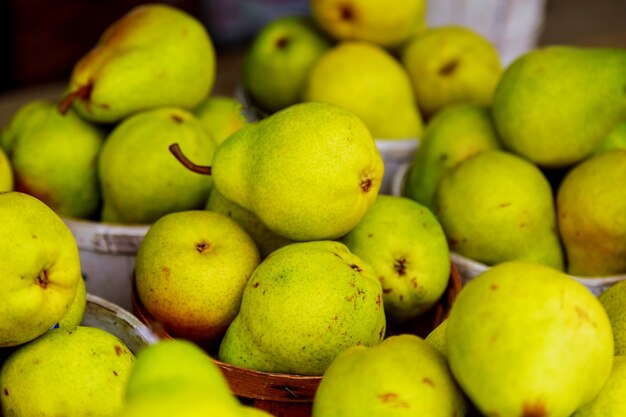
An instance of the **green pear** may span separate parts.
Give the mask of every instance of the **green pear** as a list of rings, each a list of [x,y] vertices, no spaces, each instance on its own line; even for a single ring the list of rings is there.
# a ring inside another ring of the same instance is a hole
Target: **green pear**
[[[425,416],[434,417],[465,416],[467,404],[448,367],[445,357],[422,339],[412,334],[404,334],[390,337],[378,345],[371,347],[358,346],[347,349],[336,358],[327,369],[316,392],[313,404],[312,417],[378,417]]]
[[[559,187],[557,194],[557,209],[559,230],[567,256],[567,269],[570,274],[580,276],[593,276],[614,275],[626,273],[626,215],[626,186],[626,149],[615,149],[600,154],[577,165],[570,170]]]
[[[216,145],[194,115],[180,108],[164,107],[138,113],[122,121],[108,136],[102,148],[98,162],[98,172],[102,186],[103,206],[102,218],[103,222],[122,223],[151,223],[166,214],[178,211],[203,208],[212,184],[212,178],[197,175],[185,169],[170,153],[169,146],[174,142],[180,143],[189,155],[199,162],[207,164],[211,162]]]
[[[626,304],[626,281],[620,281],[604,291],[598,296],[599,300],[605,309],[610,320],[613,331],[616,355],[626,355],[626,312],[624,308]]]
[[[209,343],[221,337],[238,312],[244,288],[253,271],[259,263],[259,254],[254,242],[241,226],[231,219],[221,214],[207,211],[184,211],[166,215],[157,220],[149,229],[140,245],[136,258],[135,271],[137,294],[143,306],[161,325],[173,335],[203,343]]]
[[[58,326],[60,328],[69,328],[80,325],[83,319],[86,308],[86,287],[84,279],[81,278],[78,282],[77,291],[73,301],[66,315],[59,321]]]
[[[248,122],[243,113],[243,104],[235,98],[223,96],[211,96],[202,101],[193,111],[194,114],[207,131],[217,145],[224,141],[230,135],[244,126]]]
[[[620,123],[611,130],[609,132],[605,139],[595,149],[592,154],[592,156],[603,152],[608,150],[615,149],[626,149],[626,121]]]
[[[312,15],[317,23],[335,39],[342,40],[360,40],[391,48],[399,46],[420,31],[426,26],[426,15],[427,0],[405,0],[391,8],[388,2],[381,0],[346,1],[340,0],[311,0],[310,3]]]
[[[412,200],[402,197],[380,194],[374,204],[359,223],[347,234],[341,240],[352,252],[374,268],[381,283],[386,316],[389,320],[404,321],[416,318],[432,307],[439,299],[446,289],[450,274],[450,261],[448,244],[443,229],[434,214],[427,208]]]
[[[432,346],[443,355],[447,357],[448,353],[447,340],[447,324],[448,320],[446,318],[436,327],[428,334],[424,340]]]
[[[262,112],[274,112],[302,101],[301,96],[307,76],[312,66],[317,60],[330,46],[330,41],[316,26],[309,16],[284,16],[275,19],[262,28],[252,41],[244,58],[242,80],[243,86],[255,105],[259,107]]]
[[[137,6],[107,28],[95,46],[74,65],[65,97],[58,106],[63,113],[71,106],[83,117],[96,122],[107,123],[116,122],[136,112],[164,106],[182,107],[190,110],[199,104],[210,92],[215,80],[215,51],[210,37],[204,25],[196,18],[180,9],[165,4],[148,4]]]
[[[626,356],[615,356],[611,373],[606,383],[598,395],[589,403],[578,409],[571,417],[620,417],[626,415]]]
[[[525,416],[570,417],[575,410],[595,397],[609,376],[613,360],[613,338],[609,318],[597,298],[584,286],[564,273],[546,266],[517,261],[499,264],[482,273],[466,284],[457,297],[448,317],[447,332],[448,361],[453,374],[463,390],[482,413],[487,416],[514,417]]]
[[[220,360],[240,367],[268,372],[310,375],[322,375],[330,363],[342,351],[354,345],[370,346],[378,343],[384,338],[386,321],[383,307],[381,286],[372,267],[350,252],[346,246],[338,242],[328,241],[316,241],[290,244],[273,252],[257,267],[245,288],[240,311],[223,338],[218,355]]]
[[[409,76],[400,63],[388,52],[381,47],[366,42],[346,41],[335,46],[318,59],[311,69],[303,94],[304,100],[326,102],[340,106],[352,112],[361,118],[375,138],[415,138],[421,136],[423,127],[420,112],[413,96]]]
[[[495,90],[502,74],[502,65],[497,51],[487,38],[470,28],[461,26],[448,25],[429,28],[410,40],[401,52],[401,61],[409,74],[417,101],[424,115],[429,118],[444,107],[454,104],[474,104],[486,106],[491,104]]]
[[[51,330],[34,341],[26,344],[15,351],[5,363],[0,372],[0,402],[4,417],[33,416],[116,416],[122,407],[126,384],[135,359],[133,354],[120,339],[110,333],[95,327],[76,326],[71,328]]]
[[[451,250],[476,261],[489,265],[511,260],[522,260],[550,266],[557,269],[563,270],[563,254],[556,226],[556,211],[554,206],[552,190],[548,181],[540,170],[530,162],[516,155],[499,150],[486,150],[463,161],[441,178],[436,197],[437,215],[446,234]]]
[[[225,198],[214,186],[210,192],[205,208],[207,210],[222,214],[231,218],[241,226],[250,236],[254,241],[259,251],[261,258],[264,258],[275,250],[294,241],[278,235],[269,230],[260,220],[255,214],[247,210]]]
[[[489,107],[471,104],[459,104],[449,106],[438,113],[428,122],[424,135],[407,172],[406,177],[401,193],[434,211],[434,197],[442,175],[462,161],[484,150],[500,148],[499,139],[492,120]]]
[[[77,245],[71,232],[59,216],[43,203],[32,196],[18,192],[5,192],[0,194],[0,236],[4,237],[0,242],[0,292],[2,299],[0,306],[0,347],[19,345],[34,339],[41,335],[61,320],[67,313],[75,297],[81,276],[80,260]]]
[[[505,146],[542,167],[561,167],[571,165],[590,155],[614,126],[626,119],[626,99],[623,91],[626,80],[626,49],[588,48],[569,46],[549,46],[528,52],[517,59],[508,67],[499,84],[493,100],[493,114],[496,125]]]
[[[11,191],[13,190],[14,181],[13,174],[12,166],[5,152],[4,152],[0,146],[0,192]]]
[[[302,241],[332,239],[342,236],[356,225],[376,199],[383,177],[383,163],[373,138],[364,123],[351,112],[330,104],[311,102],[293,105],[258,122],[250,123],[232,135],[215,149],[211,171],[215,186],[224,197],[252,212],[273,232],[290,239]]]
[[[64,115],[60,114],[53,103],[39,100],[28,103],[18,110],[4,132],[7,143],[7,152],[14,170],[15,189],[35,196],[61,215],[82,218],[90,218],[95,215],[100,203],[100,193],[96,167],[96,163],[105,135],[101,129],[79,117],[74,111],[69,111]]]

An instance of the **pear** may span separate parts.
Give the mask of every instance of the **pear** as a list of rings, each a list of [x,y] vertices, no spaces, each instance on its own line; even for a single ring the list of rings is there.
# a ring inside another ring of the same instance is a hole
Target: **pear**
[[[275,19],[262,28],[252,41],[244,59],[242,79],[244,90],[250,97],[254,105],[259,107],[262,112],[272,113],[302,101],[301,95],[309,72],[312,66],[326,50],[330,49],[330,40],[322,33],[308,16],[283,16]]]
[[[418,148],[407,172],[402,190],[403,195],[434,210],[434,198],[441,176],[462,161],[484,150],[501,148],[496,130],[492,120],[489,107],[480,105],[468,104],[450,105],[435,115],[428,123],[419,148]]]
[[[267,372],[309,375],[322,375],[328,366],[340,352],[354,345],[370,346],[378,343],[384,338],[386,321],[383,307],[381,286],[372,267],[350,252],[346,246],[338,242],[328,241],[315,241],[290,244],[275,251],[259,265],[246,285],[239,313],[227,331],[221,343],[218,356],[220,360],[241,367]]]
[[[369,417],[424,416],[435,417],[464,416],[468,409],[463,394],[456,384],[448,368],[446,358],[422,339],[412,334],[404,334],[390,337],[378,345],[371,347],[358,346],[347,349],[334,360],[326,371],[315,394],[312,413],[312,417]]]
[[[194,109],[193,113],[208,132],[217,146],[233,133],[243,127],[248,122],[243,113],[243,104],[235,98],[223,96],[211,96],[204,100]]]
[[[368,0],[347,2],[340,0],[311,0],[310,3],[312,15],[317,23],[329,33],[333,38],[341,40],[358,40],[376,44],[385,47],[393,48],[399,46],[420,31],[426,26],[426,15],[427,0],[406,0],[394,7],[389,7],[389,3],[383,0]]]
[[[608,378],[613,361],[613,338],[609,318],[597,298],[583,285],[564,273],[546,266],[516,261],[499,264],[482,273],[466,284],[455,300],[448,319],[447,330],[448,359],[453,375],[469,398],[485,416],[515,417],[526,416],[567,417],[598,394]]]
[[[86,287],[84,279],[79,280],[75,297],[66,315],[59,321],[58,326],[60,328],[69,328],[80,325],[83,319],[86,308]]]
[[[416,318],[432,307],[439,299],[447,287],[450,273],[450,261],[448,245],[443,229],[435,216],[429,209],[410,199],[388,195],[379,195],[373,206],[356,226],[348,233],[341,240],[352,252],[374,268],[381,283],[386,316],[389,320],[404,321]]]
[[[81,276],[79,253],[76,242],[71,232],[58,215],[42,202],[31,196],[18,192],[0,193],[0,235],[4,237],[0,242],[0,292],[2,299],[0,306],[0,347],[19,345],[34,339],[42,334],[61,320],[67,313],[75,297]]]
[[[63,113],[72,106],[83,118],[100,123],[114,123],[136,112],[164,106],[174,106],[190,110],[199,104],[210,92],[215,80],[215,53],[211,38],[201,21],[180,9],[165,4],[146,4],[135,7],[106,29],[96,45],[74,65],[65,97],[58,105]]]
[[[626,355],[626,312],[624,308],[626,304],[626,281],[620,281],[602,292],[598,297],[599,300],[605,309],[610,320],[613,331],[616,355]]]
[[[116,416],[122,407],[126,384],[135,359],[133,353],[115,336],[101,329],[92,327],[77,326],[71,328],[51,330],[39,338],[17,349],[6,361],[0,372],[0,402],[4,417],[45,415],[56,416]]]
[[[491,104],[495,90],[502,74],[502,65],[497,51],[492,43],[481,34],[467,27],[450,25],[429,28],[413,38],[402,48],[401,59],[403,65],[409,73],[416,99],[425,117],[429,118],[444,107],[454,104],[474,104],[486,106]]]
[[[171,143],[177,140],[192,157],[201,163],[210,163],[216,146],[214,142],[194,115],[180,108],[164,107],[138,113],[124,120],[109,134],[102,148],[98,162],[98,171],[102,187],[103,204],[102,221],[112,223],[151,223],[166,214],[177,211],[199,209],[204,205],[212,184],[212,178],[199,176],[187,170],[173,158],[168,149]]]
[[[13,173],[11,163],[2,148],[0,146],[0,192],[11,191],[13,190],[13,184],[14,180],[13,177]]]
[[[301,241],[335,239],[345,234],[357,224],[375,200],[381,185],[384,170],[381,156],[369,131],[362,121],[352,113],[337,106],[325,103],[310,102],[293,105],[260,121],[246,125],[217,147],[210,169],[195,170],[211,173],[216,188],[227,199],[254,213],[272,232],[290,239]],[[172,146],[172,150],[182,161],[184,148]]]
[[[523,158],[501,150],[486,150],[463,161],[441,178],[436,197],[437,215],[446,234],[451,250],[476,261],[489,265],[511,260],[522,260],[545,265],[563,270],[563,254],[556,226],[556,213],[550,184],[538,167]]]
[[[304,101],[317,101],[331,103],[347,109],[363,120],[375,138],[415,138],[421,136],[423,127],[418,105],[414,99],[408,74],[399,62],[383,48],[367,42],[345,41],[335,46],[318,59],[312,68],[304,88],[303,97]]]
[[[592,276],[613,275],[626,273],[626,215],[626,186],[626,149],[615,149],[600,154],[579,164],[570,170],[558,189],[557,198],[558,223],[562,241],[567,255],[567,269],[570,274],[580,276]]]
[[[626,149],[626,121],[620,123],[611,130],[609,132],[605,139],[596,147],[591,156],[601,153],[608,150],[615,149]]]
[[[598,395],[589,403],[578,409],[571,417],[620,417],[626,415],[626,356],[615,356],[611,373],[606,383]]]
[[[262,259],[268,256],[270,253],[279,248],[293,242],[294,241],[278,235],[269,230],[260,220],[255,214],[247,210],[227,199],[219,192],[219,191],[213,186],[204,209],[221,214],[229,217],[239,224],[250,236],[254,241],[258,249]]]
[[[23,105],[15,114],[4,132],[7,149],[14,171],[15,189],[35,196],[61,215],[82,218],[93,218],[100,204],[100,193],[96,167],[98,156],[105,137],[104,131],[79,117],[74,111],[69,111],[64,115],[60,114],[53,103],[41,100],[35,100]]]
[[[166,215],[157,220],[149,229],[140,245],[136,258],[135,271],[137,295],[145,308],[170,334],[203,343],[209,343],[221,337],[238,312],[244,288],[250,276],[259,262],[259,253],[253,241],[241,226],[226,216],[208,211],[184,211]]]
[[[447,325],[448,321],[446,317],[437,327],[436,327],[428,334],[424,340],[432,346],[438,351],[446,357],[448,353],[447,340]]]
[[[626,79],[626,49],[588,48],[569,46],[549,46],[528,52],[517,59],[508,67],[499,84],[493,100],[493,114],[496,125],[505,146],[542,167],[562,167],[574,164],[591,154],[615,125],[626,119],[626,101],[623,90]]]

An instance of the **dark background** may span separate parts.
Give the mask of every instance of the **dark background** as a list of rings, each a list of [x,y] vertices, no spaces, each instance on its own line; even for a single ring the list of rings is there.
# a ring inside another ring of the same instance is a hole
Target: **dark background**
[[[104,29],[134,6],[147,1],[129,0],[0,0],[0,93],[67,79],[75,62],[96,43]],[[538,44],[571,44],[595,46],[613,46],[626,47],[626,0],[547,0],[543,27]],[[175,5],[195,15],[205,23],[211,34],[224,67],[218,77],[229,77],[233,80],[238,77],[238,64],[245,47],[261,24],[275,16],[278,10],[284,14],[301,12],[307,8],[306,0],[265,0],[272,10],[255,9],[254,22],[232,19],[239,9],[247,0],[172,0],[159,2]]]

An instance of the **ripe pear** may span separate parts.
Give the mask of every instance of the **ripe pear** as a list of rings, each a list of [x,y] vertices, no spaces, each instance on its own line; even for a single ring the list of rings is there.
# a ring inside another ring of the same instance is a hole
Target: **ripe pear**
[[[405,334],[390,337],[374,347],[356,346],[348,349],[342,353],[333,361],[324,374],[314,398],[312,417],[377,417],[424,416],[434,417],[465,416],[467,409],[467,404],[448,367],[445,357],[422,339],[412,334]]]
[[[310,102],[293,105],[260,121],[246,125],[217,147],[211,168],[215,186],[223,196],[255,214],[272,232],[290,239],[302,241],[332,239],[342,236],[356,225],[375,200],[381,185],[384,170],[382,160],[372,136],[362,121],[354,114],[337,106],[324,103]]]
[[[626,186],[626,149],[616,149],[602,153],[579,164],[570,170],[557,191],[557,211],[560,234],[567,256],[567,269],[570,274],[580,276],[591,276],[614,275],[626,273]]]
[[[524,416],[569,417],[581,406],[594,398],[607,380],[613,361],[613,339],[609,318],[597,298],[583,285],[564,273],[546,266],[522,262],[506,262],[490,268],[466,284],[455,300],[448,319],[447,330],[448,359],[453,375],[469,398],[485,416],[515,417]]]
[[[63,113],[71,106],[84,118],[101,123],[117,122],[136,112],[164,106],[174,106],[191,110],[201,102],[210,92],[215,80],[215,53],[211,38],[201,21],[180,9],[164,4],[138,5],[107,28],[95,46],[74,65],[65,97],[58,106]]]
[[[383,0],[346,1],[334,0],[311,0],[310,3],[312,15],[318,24],[323,28],[334,38],[340,40],[358,40],[376,44],[384,47],[393,48],[399,46],[420,31],[426,26],[426,15],[427,0],[406,0],[393,7],[389,7],[389,3]]]
[[[359,223],[348,233],[341,240],[352,252],[373,267],[382,286],[384,307],[388,320],[403,321],[414,319],[428,310],[437,302],[447,287],[450,273],[450,261],[448,245],[443,229],[434,214],[424,206],[412,200],[402,197],[380,194],[374,204]]]
[[[563,254],[556,226],[556,213],[550,184],[538,167],[518,156],[501,150],[486,150],[463,161],[442,177],[436,196],[436,212],[446,234],[451,250],[476,261],[489,265],[511,260],[522,260],[545,265],[563,270]]]
[[[626,121],[620,123],[611,130],[603,141],[595,149],[592,154],[592,156],[596,155],[605,151],[613,149],[626,149]]]
[[[18,192],[5,192],[0,194],[0,236],[4,237],[0,242],[0,292],[2,299],[0,306],[0,347],[19,345],[34,339],[41,335],[61,320],[67,313],[75,297],[81,276],[80,260],[77,245],[71,232],[62,220],[46,205],[32,196]]]
[[[69,328],[80,325],[83,319],[86,308],[86,287],[84,279],[81,278],[78,282],[77,290],[73,301],[66,315],[59,321],[58,326],[60,328]]]
[[[170,153],[169,146],[174,142],[180,143],[189,155],[200,163],[210,164],[216,146],[213,140],[193,114],[180,108],[165,107],[138,113],[122,121],[108,136],[102,148],[98,163],[98,171],[102,187],[103,202],[102,221],[114,223],[151,223],[166,214],[177,211],[199,209],[204,205],[212,184],[212,178],[195,174],[185,169]]]
[[[626,356],[615,356],[612,369],[608,379],[604,386],[597,396],[589,403],[578,409],[571,417],[620,417],[626,415]]]
[[[121,340],[106,331],[93,327],[78,326],[70,328],[51,330],[39,338],[17,349],[6,361],[0,372],[0,401],[4,417],[45,415],[52,416],[116,416],[122,406],[126,384],[134,362],[134,355]]]
[[[328,240],[288,244],[269,255],[256,269],[245,288],[240,311],[223,338],[218,354],[219,360],[241,367],[267,372],[309,375],[322,375],[334,358],[345,349],[357,345],[370,346],[378,343],[384,338],[386,325],[381,286],[372,267],[348,250],[346,245]]]
[[[243,104],[235,98],[223,96],[210,96],[203,101],[194,109],[193,113],[208,132],[217,146],[233,133],[243,127],[248,122],[243,113]]]
[[[366,42],[346,41],[335,46],[319,58],[312,68],[304,88],[303,97],[304,101],[318,101],[338,105],[352,112],[361,118],[375,138],[416,138],[421,136],[423,127],[421,115],[412,93],[410,79],[405,69],[392,55],[381,47]]]
[[[402,190],[403,195],[434,210],[434,198],[441,176],[462,161],[484,150],[501,148],[496,130],[492,120],[489,107],[471,104],[460,104],[449,106],[438,113],[429,121],[419,147],[407,172],[406,177]]]
[[[16,112],[4,132],[8,155],[14,170],[15,190],[35,196],[61,215],[82,218],[90,218],[94,216],[100,204],[100,193],[96,167],[98,156],[106,134],[102,129],[84,120],[73,111],[69,111],[64,115],[60,114],[53,103],[41,100],[35,100],[25,104]]]
[[[0,146],[0,192],[11,191],[13,190],[13,182],[14,184],[13,173],[11,163],[2,148]]]
[[[626,281],[620,281],[604,291],[598,296],[599,300],[605,309],[610,320],[613,331],[616,355],[626,355],[626,312],[624,308],[626,304]]]
[[[447,317],[436,327],[428,334],[424,340],[446,357],[447,357],[448,353],[447,340]]]
[[[157,220],[149,229],[140,245],[136,258],[135,271],[137,294],[145,309],[172,335],[204,343],[209,343],[221,337],[238,312],[244,288],[250,276],[259,262],[259,253],[253,241],[241,226],[226,216],[208,211],[184,211],[166,215]]]
[[[410,40],[401,52],[401,60],[410,76],[415,96],[425,117],[429,118],[444,107],[454,104],[474,104],[487,106],[491,104],[494,92],[502,74],[502,65],[497,51],[492,43],[479,33],[467,27],[448,25],[429,28]]]
[[[549,46],[528,52],[517,59],[508,67],[499,84],[493,100],[493,115],[504,145],[512,151],[521,155],[542,167],[564,167],[575,163],[590,155],[614,126],[626,119],[626,99],[623,91],[626,80],[626,49],[588,48],[569,46]]]
[[[260,220],[256,215],[227,199],[219,192],[219,191],[213,186],[204,209],[221,214],[229,217],[239,224],[250,236],[254,241],[259,251],[262,260],[275,250],[290,243],[293,243],[293,241],[270,231]]]
[[[243,67],[243,85],[252,102],[264,112],[274,112],[302,101],[301,95],[309,72],[312,66],[330,46],[330,40],[319,30],[310,17],[304,16],[283,16],[272,21],[262,28],[252,41],[244,60]]]

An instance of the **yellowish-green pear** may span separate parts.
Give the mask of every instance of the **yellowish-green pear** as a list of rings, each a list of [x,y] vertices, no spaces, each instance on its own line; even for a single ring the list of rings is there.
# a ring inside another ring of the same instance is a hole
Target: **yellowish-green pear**
[[[626,312],[624,308],[626,304],[626,279],[615,284],[604,291],[597,297],[605,309],[610,320],[613,332],[616,355],[626,355]]]
[[[217,146],[229,136],[241,128],[248,122],[243,112],[243,104],[235,98],[224,96],[210,96],[199,104],[194,110],[194,114],[209,133]]]
[[[0,192],[11,191],[13,190],[14,181],[13,174],[12,166],[6,154],[0,146]]]

